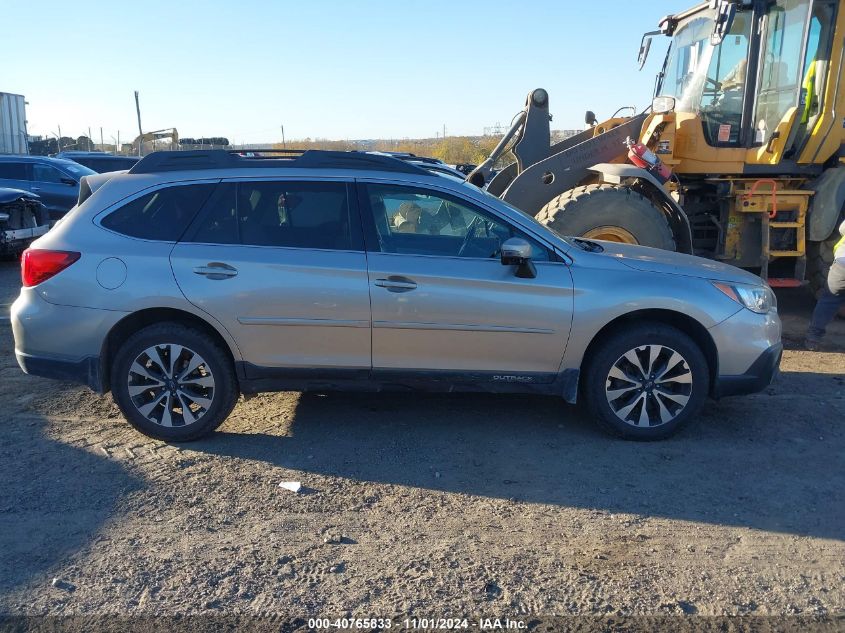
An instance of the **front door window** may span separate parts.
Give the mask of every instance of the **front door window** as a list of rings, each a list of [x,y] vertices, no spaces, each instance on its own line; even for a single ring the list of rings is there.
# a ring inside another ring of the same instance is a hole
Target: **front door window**
[[[60,184],[62,183],[62,178],[68,178],[58,170],[51,166],[36,163],[32,165],[32,180],[38,182]]]
[[[546,249],[487,212],[446,195],[440,195],[430,191],[379,185],[368,185],[370,207],[373,211],[380,250],[385,253],[476,258],[499,258],[501,243],[512,237],[518,236],[528,240],[534,248],[532,256],[535,261],[548,261],[548,254]]]

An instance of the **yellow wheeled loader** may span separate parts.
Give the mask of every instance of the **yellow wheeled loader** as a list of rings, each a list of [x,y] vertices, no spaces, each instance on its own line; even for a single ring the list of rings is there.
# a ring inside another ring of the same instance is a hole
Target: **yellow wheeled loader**
[[[597,121],[591,112],[587,113],[588,130],[550,146],[549,96],[542,88],[529,93],[525,108],[489,158],[468,177],[563,234],[647,245],[697,254],[755,270],[773,286],[795,286],[807,281],[818,290],[831,263],[845,197],[845,0],[713,0],[660,20],[659,30],[644,34],[639,55],[641,68],[656,36],[672,38],[657,81],[652,106],[643,113]],[[517,161],[487,181],[496,160],[510,149]]]

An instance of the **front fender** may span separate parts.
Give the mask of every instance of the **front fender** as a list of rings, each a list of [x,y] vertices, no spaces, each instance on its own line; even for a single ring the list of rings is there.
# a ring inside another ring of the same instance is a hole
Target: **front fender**
[[[625,185],[636,179],[639,183],[639,188],[644,195],[660,204],[669,219],[672,230],[675,237],[678,251],[688,254],[693,254],[691,226],[687,217],[683,210],[653,175],[646,170],[630,164],[618,163],[603,163],[590,166],[589,171],[598,174],[604,183]]]

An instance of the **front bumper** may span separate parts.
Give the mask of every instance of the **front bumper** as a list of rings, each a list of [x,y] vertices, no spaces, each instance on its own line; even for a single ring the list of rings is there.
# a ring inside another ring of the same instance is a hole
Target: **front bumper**
[[[717,377],[712,390],[712,396],[717,399],[726,396],[741,395],[759,392],[768,387],[779,373],[779,367],[783,351],[782,343],[777,343],[769,348],[758,357],[747,371],[740,375],[721,375]]]

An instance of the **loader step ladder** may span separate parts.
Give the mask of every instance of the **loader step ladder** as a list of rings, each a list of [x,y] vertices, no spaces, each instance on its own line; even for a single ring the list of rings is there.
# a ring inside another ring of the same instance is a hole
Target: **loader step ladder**
[[[760,213],[762,222],[761,237],[762,241],[761,258],[761,278],[766,279],[771,287],[797,287],[803,284],[806,268],[806,216],[812,191],[793,189],[778,189],[778,182],[772,179],[759,179],[748,188],[738,190],[740,202],[740,210],[744,213]],[[795,258],[794,276],[785,278],[773,278],[768,275],[770,261],[777,258]],[[772,230],[795,230],[794,250],[771,249]]]

